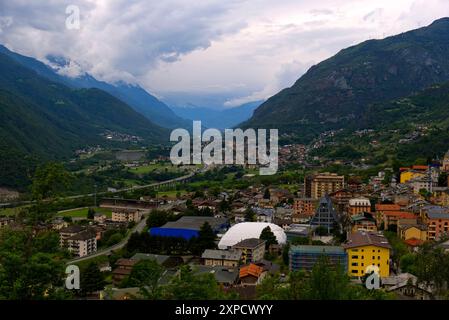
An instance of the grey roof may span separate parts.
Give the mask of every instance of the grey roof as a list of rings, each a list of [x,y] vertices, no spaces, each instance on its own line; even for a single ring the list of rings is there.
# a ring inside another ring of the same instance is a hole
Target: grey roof
[[[85,227],[80,225],[74,224],[67,227],[61,229],[60,232],[61,233],[67,233],[71,234],[78,233],[86,229],[85,228]]]
[[[212,266],[196,265],[192,267],[194,274],[205,274],[209,273],[214,275],[216,281],[219,283],[233,284],[237,281],[239,274],[239,267],[232,268],[219,266]]]
[[[162,228],[178,228],[183,229],[200,230],[200,229],[206,221],[210,224],[213,229],[216,229],[223,225],[227,223],[227,219],[225,218],[206,217],[196,216],[184,216],[177,220],[178,221],[169,222],[162,226]]]
[[[131,260],[153,260],[157,262],[157,263],[161,265],[167,261],[170,257],[166,255],[151,254],[141,253],[136,253],[135,255],[131,257]]]
[[[203,252],[202,257],[204,259],[214,259],[218,260],[219,259],[226,260],[239,261],[241,257],[242,253],[241,250],[234,249],[232,250],[219,250],[207,249]]]
[[[83,241],[88,240],[94,238],[96,238],[96,232],[93,230],[92,229],[88,229],[88,230],[83,231],[76,234],[69,238],[68,240],[76,240]]]
[[[251,239],[246,239],[239,242],[232,247],[237,248],[243,247],[246,248],[255,248],[264,243],[265,243],[265,241],[260,239],[254,238],[249,238]]]
[[[345,250],[341,247],[335,246],[326,246],[304,245],[300,245],[298,246],[292,246],[290,250],[291,252],[298,253],[302,253],[321,254],[319,253],[326,254],[344,254]]]

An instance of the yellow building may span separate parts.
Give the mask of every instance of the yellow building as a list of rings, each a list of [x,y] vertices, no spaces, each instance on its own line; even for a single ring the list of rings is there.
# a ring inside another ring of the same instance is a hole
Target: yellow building
[[[413,179],[417,178],[421,178],[426,177],[427,173],[425,172],[416,171],[410,170],[411,171],[407,171],[401,172],[400,177],[400,183],[402,184],[407,182]]]
[[[348,240],[344,246],[345,249],[348,256],[348,273],[350,277],[361,277],[365,275],[367,270],[371,265],[378,268],[380,277],[383,278],[390,276],[390,253],[391,247],[386,238],[382,234],[373,232],[357,232],[349,235]]]
[[[414,223],[403,223],[400,219],[398,222],[398,236],[402,239],[406,241],[410,239],[414,239],[423,241],[427,241],[428,237],[427,226],[422,224]]]

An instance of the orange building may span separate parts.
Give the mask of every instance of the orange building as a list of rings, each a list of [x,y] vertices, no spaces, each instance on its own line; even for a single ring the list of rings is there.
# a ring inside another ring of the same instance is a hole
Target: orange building
[[[401,206],[397,204],[376,204],[375,206],[376,214],[375,214],[377,225],[380,226],[384,220],[384,212],[392,212],[396,211],[397,212],[401,212]]]
[[[412,219],[417,218],[415,214],[411,212],[397,211],[384,211],[383,214],[384,229],[388,229],[389,226],[394,225],[398,225],[398,221],[404,219]]]
[[[310,198],[296,198],[298,199],[294,199],[293,209],[293,213],[296,215],[307,216],[313,216],[315,212],[315,209],[316,201]]]
[[[241,267],[239,272],[239,276],[241,283],[250,284],[257,284],[262,278],[263,273],[264,275],[264,268],[255,264],[251,263],[251,264],[244,266]]]
[[[422,209],[422,217],[424,222],[428,228],[428,240],[438,240],[445,236],[449,235],[449,210],[444,207],[433,206],[429,206],[431,207],[426,207]]]
[[[349,200],[348,208],[348,212],[350,216],[357,215],[365,212],[370,213],[371,211],[371,203],[369,199],[365,198],[354,198]]]

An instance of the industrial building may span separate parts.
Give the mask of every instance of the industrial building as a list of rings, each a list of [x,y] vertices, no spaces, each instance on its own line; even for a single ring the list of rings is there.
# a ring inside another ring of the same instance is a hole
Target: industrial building
[[[319,259],[324,256],[328,258],[332,264],[341,266],[346,273],[347,269],[347,255],[345,251],[342,247],[332,246],[321,246],[304,245],[300,246],[291,246],[289,253],[289,266],[291,271],[295,271],[302,270],[311,271]]]
[[[217,234],[223,232],[227,230],[229,226],[227,219],[223,218],[208,217],[194,216],[183,216],[179,220],[167,223],[161,227],[154,227],[149,230],[150,235],[156,236],[173,237],[180,237],[188,240],[194,237],[197,237],[200,229],[206,222],[212,227],[213,231]]]

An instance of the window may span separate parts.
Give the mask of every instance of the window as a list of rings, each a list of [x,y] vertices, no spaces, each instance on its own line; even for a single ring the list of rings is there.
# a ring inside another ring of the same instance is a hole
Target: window
[[[352,271],[351,269],[351,273],[356,274],[359,272],[355,269],[353,269]]]
[[[354,266],[358,266],[358,263],[353,263],[350,265]]]
[[[356,255],[354,255],[350,258],[354,259],[358,259],[358,256]]]
[[[373,256],[372,259],[375,260],[375,256]]]

